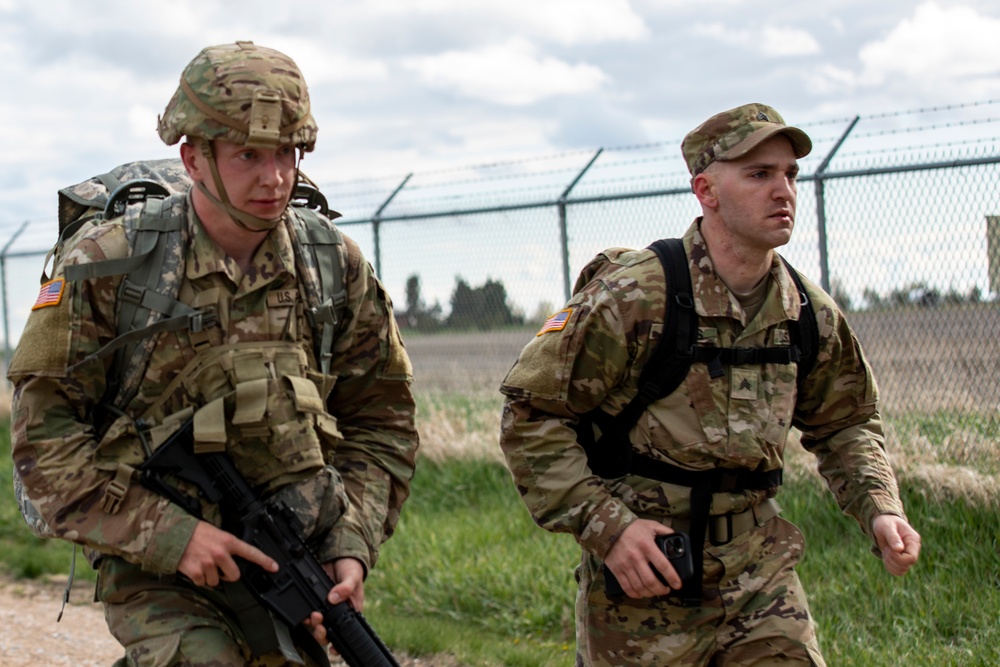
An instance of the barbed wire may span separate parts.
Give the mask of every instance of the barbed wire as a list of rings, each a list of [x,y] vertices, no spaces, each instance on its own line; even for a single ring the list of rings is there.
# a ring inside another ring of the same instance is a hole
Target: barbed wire
[[[969,108],[1000,104],[1000,99],[960,103],[915,109],[889,112],[883,112],[861,116],[862,119],[873,119],[895,117],[906,115],[912,115]]]
[[[970,119],[959,121],[945,123],[925,125],[903,128],[894,128],[860,133],[856,135],[852,135],[854,139],[859,139],[882,136],[887,136],[901,134],[910,134],[959,127],[979,125],[1000,122],[1000,117],[993,117],[981,119]]]
[[[983,138],[915,145],[862,150],[854,151],[849,151],[839,154],[839,158],[896,153],[907,153],[946,148],[960,148],[964,146],[979,144],[986,144],[990,143],[995,144],[1000,143],[1000,137],[987,137]]]
[[[485,163],[455,166],[429,170],[413,173],[419,178],[462,172],[485,171],[555,160],[584,155],[592,155],[596,149],[577,149],[556,153],[523,157]],[[921,115],[996,105],[1000,104],[1000,99],[985,100],[858,115],[859,120],[866,121]],[[965,119],[943,123],[920,125],[909,128],[892,128],[850,135],[852,139],[857,139],[913,133],[990,123],[1000,121],[1000,116],[984,119]],[[560,169],[541,171],[527,171],[445,182],[446,185],[454,185],[489,182],[495,180],[510,180],[570,172],[574,169],[569,167]],[[605,147],[604,153],[676,148],[682,144],[681,140],[665,140]],[[856,117],[839,117],[795,124],[803,128],[835,125],[846,126]],[[390,181],[391,176],[367,177],[331,183],[331,187],[343,188],[355,184]],[[814,138],[815,144],[831,142],[840,139],[840,134]],[[438,187],[438,184],[418,183],[407,184],[407,190]],[[384,194],[386,189],[352,192],[354,196]],[[641,159],[633,162],[623,162],[620,164],[641,164],[647,159]],[[607,168],[607,164],[599,161],[593,168]],[[405,176],[397,176],[395,183],[401,182]]]

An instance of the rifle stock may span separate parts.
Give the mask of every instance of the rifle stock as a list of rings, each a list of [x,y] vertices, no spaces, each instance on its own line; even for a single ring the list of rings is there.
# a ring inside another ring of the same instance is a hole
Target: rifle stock
[[[193,453],[192,421],[188,421],[140,466],[142,484],[167,497],[198,517],[197,501],[164,482],[166,474],[173,474],[194,484],[206,500],[221,505],[223,528],[267,554],[279,564],[278,572],[270,573],[243,559],[238,559],[242,581],[258,600],[292,628],[301,623],[314,611],[322,612],[328,640],[350,667],[400,667],[391,653],[362,615],[345,601],[334,605],[326,599],[334,583],[305,543],[297,529],[299,522],[293,511],[282,503],[266,504],[259,499],[228,456],[223,453]]]

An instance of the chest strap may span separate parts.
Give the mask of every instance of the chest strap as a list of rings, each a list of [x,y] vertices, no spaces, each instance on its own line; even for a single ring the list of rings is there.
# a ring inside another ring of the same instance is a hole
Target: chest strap
[[[802,355],[798,347],[731,348],[724,348],[697,346],[691,350],[693,361],[706,363],[710,377],[714,379],[725,376],[724,366],[743,366],[769,364],[787,365],[800,362]]]

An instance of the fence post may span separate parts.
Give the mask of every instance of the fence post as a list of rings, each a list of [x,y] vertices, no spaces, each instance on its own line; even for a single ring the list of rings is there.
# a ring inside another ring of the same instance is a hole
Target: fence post
[[[570,271],[569,258],[567,219],[566,214],[568,197],[573,189],[602,153],[603,147],[598,149],[594,155],[562,193],[557,202],[559,216],[560,236],[562,255],[564,294],[564,301],[568,301],[571,295]]]
[[[381,216],[384,210],[389,204],[404,187],[413,175],[411,171],[387,198],[376,211],[371,220],[373,228],[374,254],[374,267],[376,276],[381,278],[381,257],[380,232]]]
[[[9,367],[10,355],[11,348],[9,333],[9,320],[7,290],[6,275],[6,265],[7,253],[10,247],[28,225],[28,221],[24,221],[20,227],[13,235],[0,251],[0,297],[2,297],[3,330],[4,338],[3,365],[4,377]]]
[[[829,267],[827,228],[826,219],[824,174],[833,158],[861,117],[856,115],[849,125],[819,166],[814,175],[816,183],[815,187],[817,203],[817,224],[819,251],[820,273],[820,285],[827,293],[831,293],[831,284]]]

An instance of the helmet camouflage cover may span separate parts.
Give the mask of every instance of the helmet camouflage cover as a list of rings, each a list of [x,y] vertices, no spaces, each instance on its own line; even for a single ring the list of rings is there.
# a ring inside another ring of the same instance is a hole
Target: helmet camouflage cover
[[[307,152],[314,149],[318,129],[311,113],[307,86],[300,70],[293,60],[280,52],[245,41],[232,44],[206,47],[190,62],[181,75],[180,85],[158,121],[158,134],[167,145],[174,145],[184,136],[202,138],[208,140],[222,139],[250,147],[273,147],[290,144],[299,146]]]

